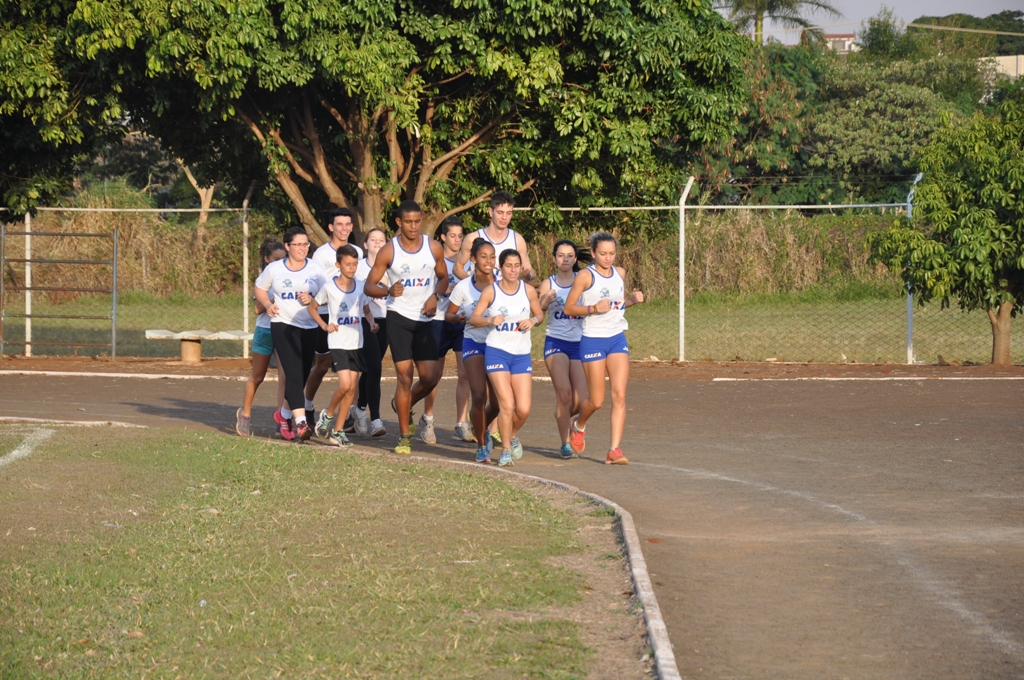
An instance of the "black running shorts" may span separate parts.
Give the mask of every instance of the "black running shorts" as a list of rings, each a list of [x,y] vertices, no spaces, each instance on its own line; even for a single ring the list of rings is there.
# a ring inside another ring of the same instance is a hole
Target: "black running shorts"
[[[438,357],[438,350],[431,320],[423,321],[414,321],[390,310],[387,313],[387,320],[389,340],[393,362],[410,361],[436,361]]]

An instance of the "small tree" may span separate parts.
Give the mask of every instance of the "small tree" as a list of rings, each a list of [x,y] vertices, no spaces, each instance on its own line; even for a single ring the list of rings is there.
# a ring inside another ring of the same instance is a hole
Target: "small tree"
[[[920,155],[920,167],[926,177],[916,192],[917,217],[928,227],[922,231],[905,222],[871,238],[872,258],[899,272],[923,304],[938,298],[944,308],[955,298],[962,310],[986,309],[993,332],[992,364],[1009,366],[1011,321],[1024,303],[1024,86],[1010,89],[992,117],[979,113],[964,123],[954,124],[952,116],[945,115],[934,142]]]

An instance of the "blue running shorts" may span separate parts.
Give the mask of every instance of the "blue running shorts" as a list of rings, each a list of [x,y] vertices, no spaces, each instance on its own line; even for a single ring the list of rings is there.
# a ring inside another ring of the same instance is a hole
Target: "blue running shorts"
[[[462,346],[462,355],[464,360],[473,356],[484,356],[486,352],[487,348],[485,344],[477,342],[467,337],[464,336]]]
[[[620,333],[614,336],[605,338],[582,336],[579,349],[581,360],[584,363],[603,360],[612,354],[619,353],[629,354],[629,348],[625,333]]]
[[[270,328],[256,327],[254,331],[252,342],[252,352],[257,354],[266,355],[271,355],[274,351],[274,345]]]
[[[486,371],[488,374],[499,372],[508,372],[514,375],[532,373],[532,360],[530,354],[513,354],[487,345],[485,356]]]
[[[545,337],[544,354],[545,359],[550,356],[559,353],[566,354],[570,360],[580,360],[580,342],[549,337]]]

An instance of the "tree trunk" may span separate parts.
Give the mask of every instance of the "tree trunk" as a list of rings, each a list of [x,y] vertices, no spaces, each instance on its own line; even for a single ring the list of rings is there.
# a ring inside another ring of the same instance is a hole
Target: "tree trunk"
[[[1003,302],[997,310],[990,308],[987,311],[991,323],[993,337],[992,364],[1002,366],[1011,366],[1010,348],[1012,312],[1014,306],[1012,302]]]
[[[759,12],[756,16],[755,21],[755,29],[754,27],[755,37],[754,42],[759,47],[763,45],[763,36],[764,14],[763,12]]]

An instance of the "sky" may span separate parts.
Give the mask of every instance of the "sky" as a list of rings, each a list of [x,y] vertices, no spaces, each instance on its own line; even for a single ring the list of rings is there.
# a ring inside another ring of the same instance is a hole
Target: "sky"
[[[826,33],[855,33],[859,30],[861,22],[879,13],[884,5],[892,9],[896,17],[909,22],[921,16],[941,16],[957,13],[971,14],[980,18],[1006,10],[1024,10],[1024,3],[1019,0],[890,0],[884,3],[879,0],[831,0],[831,2],[844,16],[838,20],[821,13],[811,14],[806,17],[816,24],[830,25],[824,29]],[[785,43],[796,43],[799,39],[799,31],[773,32],[781,27],[772,25],[770,21],[766,21],[766,33]]]

